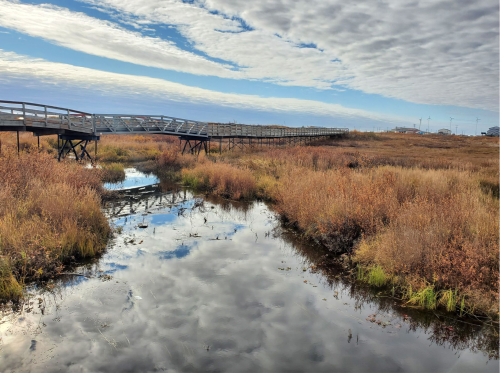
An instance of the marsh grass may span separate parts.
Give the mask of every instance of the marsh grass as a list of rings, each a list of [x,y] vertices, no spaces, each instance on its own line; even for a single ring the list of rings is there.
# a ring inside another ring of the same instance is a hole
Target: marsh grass
[[[20,295],[19,286],[28,280],[53,276],[61,270],[63,264],[75,258],[91,257],[102,251],[110,231],[109,225],[100,208],[100,195],[102,191],[100,170],[83,168],[75,162],[57,162],[54,157],[44,152],[25,152],[18,155],[11,151],[3,151],[0,158],[0,296],[4,299],[13,299]]]
[[[11,266],[9,264],[3,257],[0,261],[0,300],[15,299],[21,297],[22,293],[22,287],[13,275]]]
[[[182,169],[182,176],[183,183],[201,191],[206,191],[224,197],[237,200],[242,199],[249,199],[255,197],[257,188],[256,180],[252,173],[245,169],[241,169],[232,165],[224,163],[203,162],[197,165],[192,169]]]
[[[447,311],[452,312],[459,310],[461,315],[462,317],[466,310],[465,305],[465,296],[458,296],[458,289],[452,290],[452,289],[436,291],[435,286],[433,285],[429,285],[417,291],[412,291],[411,284],[403,293],[403,297],[407,302],[408,304],[417,305],[426,309],[435,309],[439,306],[443,306]]]
[[[104,182],[108,182],[113,183],[119,182],[125,180],[125,168],[123,164],[121,163],[110,163],[108,164],[102,164],[102,178]]]
[[[382,267],[381,267],[377,265],[370,269],[368,276],[367,282],[371,285],[378,286],[376,287],[381,287],[385,285],[388,281],[387,275],[386,274]]]
[[[445,290],[441,291],[441,295],[439,301],[440,304],[446,307],[447,311],[452,312],[450,311],[455,311],[457,304],[457,290],[454,291],[450,289],[449,290]]]
[[[116,162],[127,163],[153,161],[166,149],[176,147],[176,140],[168,136],[154,135],[110,135],[103,136],[98,145],[98,150],[97,154],[99,162],[110,163]],[[88,148],[90,153],[93,154],[94,148],[94,144],[90,144]]]
[[[420,307],[428,309],[435,309],[438,303],[438,294],[434,290],[434,286],[428,286],[416,292],[412,292],[410,297],[407,303],[419,305]]]

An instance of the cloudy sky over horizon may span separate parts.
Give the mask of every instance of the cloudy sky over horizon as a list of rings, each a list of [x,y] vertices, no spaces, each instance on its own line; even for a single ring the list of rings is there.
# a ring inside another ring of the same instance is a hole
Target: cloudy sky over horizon
[[[76,0],[28,1],[0,0],[0,98],[66,106],[91,112],[161,114],[198,120],[260,124],[313,125],[345,127],[367,130],[419,125],[424,129],[449,128],[453,116],[452,132],[475,134],[476,118],[480,118],[478,132],[499,123],[499,5],[497,0],[456,1],[418,0],[372,0],[349,2],[337,0],[256,0],[251,2],[240,0]]]

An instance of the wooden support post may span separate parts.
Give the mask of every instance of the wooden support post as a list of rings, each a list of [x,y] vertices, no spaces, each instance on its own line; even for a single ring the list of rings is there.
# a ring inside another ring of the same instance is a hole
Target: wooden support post
[[[222,150],[222,138],[220,138],[219,141],[219,154],[221,154]]]
[[[37,136],[37,143],[39,149],[40,147],[40,138],[41,137]]]
[[[19,156],[20,150],[20,146],[19,135],[19,131],[17,131],[17,151]]]
[[[189,140],[185,140],[184,148],[182,149],[182,153],[183,155],[186,148],[188,141]],[[180,141],[182,141],[181,139]]]
[[[96,165],[97,161],[97,140],[96,138],[95,143],[94,162]]]
[[[79,160],[78,155],[75,148],[78,144],[73,144],[72,140],[69,140],[69,143],[71,147],[71,150],[70,151],[74,151],[73,152],[75,156],[76,161],[78,161]],[[69,154],[69,150],[68,152]]]

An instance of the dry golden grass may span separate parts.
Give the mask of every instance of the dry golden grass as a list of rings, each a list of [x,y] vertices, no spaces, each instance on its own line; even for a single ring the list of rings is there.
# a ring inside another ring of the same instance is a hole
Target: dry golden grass
[[[141,162],[154,160],[161,155],[164,150],[171,149],[179,150],[179,144],[178,140],[169,136],[155,135],[107,135],[101,137],[98,143],[97,156],[99,162],[110,163],[114,163],[119,162],[124,163]],[[0,132],[0,149],[17,149],[17,143],[16,134],[12,132]],[[44,136],[40,137],[40,149],[52,154],[56,154],[57,150],[57,136]],[[27,131],[26,133],[20,133],[20,149],[26,151],[37,148],[37,138]],[[87,147],[87,151],[94,157],[95,143],[91,142]]]
[[[184,183],[200,190],[208,191],[216,195],[238,200],[244,198],[246,199],[254,197],[256,192],[256,181],[252,173],[246,170],[224,163],[200,162],[192,169],[182,169],[182,179]]]
[[[8,151],[8,149],[14,150],[15,148],[17,151],[17,142],[16,133],[12,132],[0,132],[0,153]],[[37,140],[39,139],[29,132],[20,132],[19,135],[20,151],[28,151],[37,148]],[[40,137],[40,149],[44,151],[52,154],[56,154],[57,146],[57,136],[46,136]]]
[[[102,164],[102,178],[104,182],[116,183],[124,180],[126,176],[125,173],[125,169],[123,164],[121,163],[104,163],[106,164]]]
[[[178,149],[178,142],[171,137],[158,135],[108,135],[102,137],[98,144],[98,150],[97,157],[100,162],[123,162],[128,163],[149,161],[154,160],[161,155],[164,150],[174,148]],[[89,148],[89,152],[93,155],[94,147],[92,143]]]
[[[72,257],[86,257],[95,255],[103,249],[110,230],[109,225],[100,208],[101,176],[97,170],[85,169],[73,162],[58,162],[49,154],[33,150],[29,153],[21,153],[19,157],[13,152],[4,150],[0,159],[0,298],[8,299],[19,295],[18,283],[30,279],[48,276],[58,272],[62,264]]]

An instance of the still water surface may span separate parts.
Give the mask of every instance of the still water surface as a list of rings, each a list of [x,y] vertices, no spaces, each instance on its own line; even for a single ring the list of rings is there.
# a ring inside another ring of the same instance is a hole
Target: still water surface
[[[359,372],[499,372],[498,360],[489,356],[498,356],[498,341],[485,326],[467,324],[449,315],[403,308],[392,299],[378,297],[373,293],[354,284],[334,271],[328,275],[312,268],[324,259],[322,250],[296,238],[293,232],[284,230],[274,214],[264,203],[237,204],[226,201],[197,198],[187,191],[167,192],[173,188],[164,184],[161,191],[108,202],[106,210],[118,231],[103,257],[71,270],[69,274],[44,287],[31,287],[31,299],[18,310],[4,309],[0,323],[0,372],[332,372],[336,371]],[[372,314],[378,323],[367,320]],[[135,170],[128,173],[140,177]]]
[[[124,170],[126,175],[125,180],[115,183],[105,183],[104,187],[111,190],[120,190],[139,187],[146,186],[158,183],[159,179],[154,175],[149,175],[139,171],[134,168],[127,168]]]

